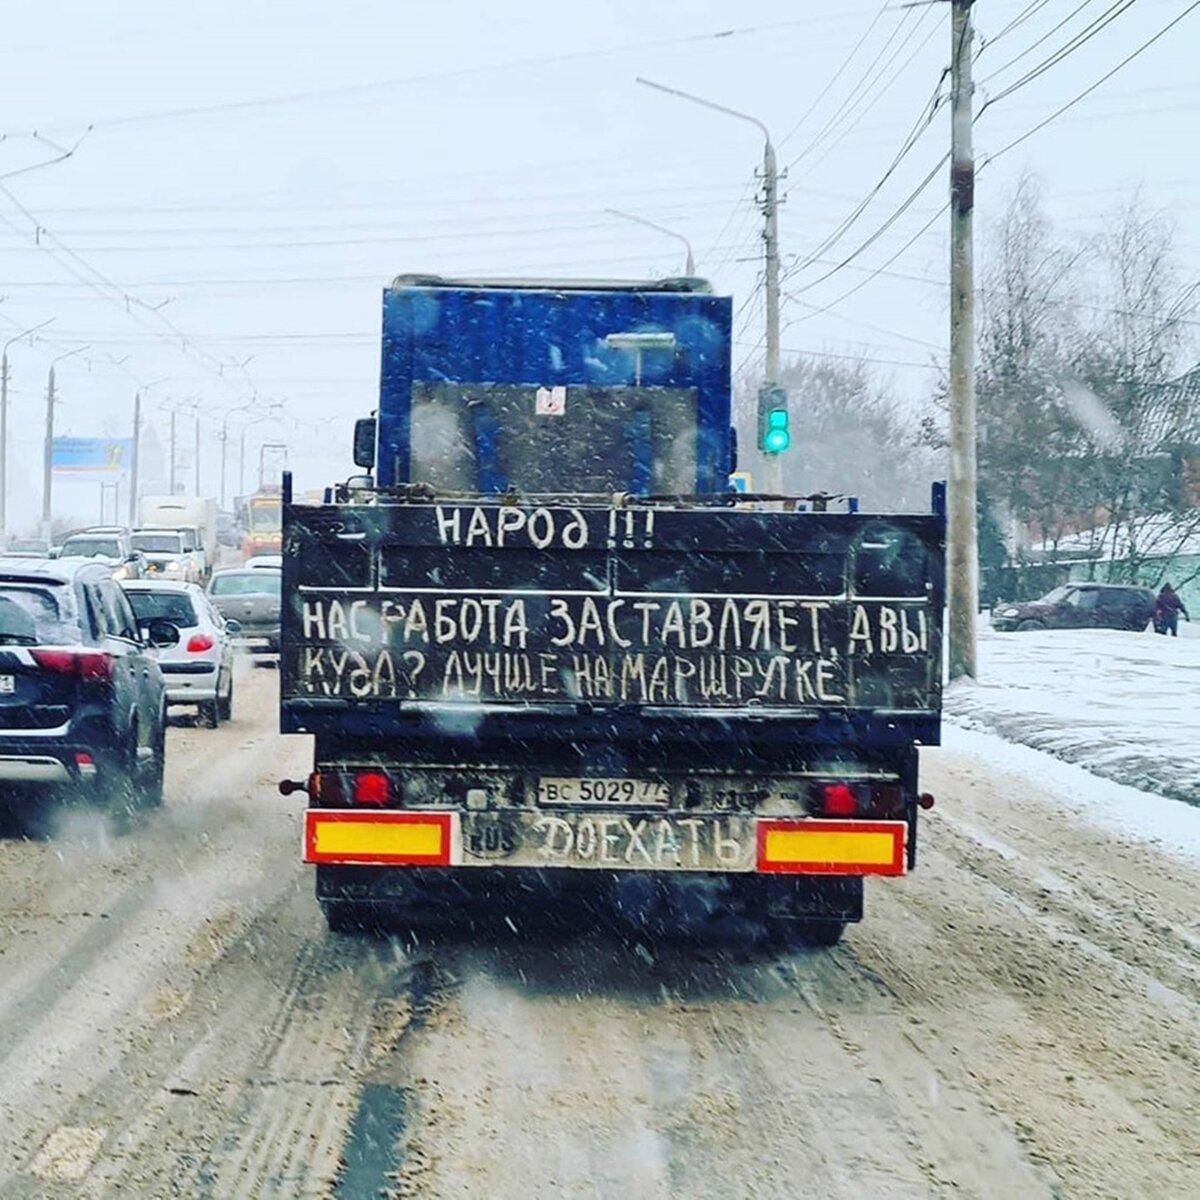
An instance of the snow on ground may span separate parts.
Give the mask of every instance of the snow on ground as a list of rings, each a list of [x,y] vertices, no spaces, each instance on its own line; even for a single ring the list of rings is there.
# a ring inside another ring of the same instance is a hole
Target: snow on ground
[[[1154,846],[1168,853],[1200,863],[1200,810],[1156,794],[1099,778],[1085,768],[1051,758],[1028,746],[1018,745],[992,734],[949,723],[944,730],[943,745],[947,751],[971,756],[999,774],[1007,774],[1027,780],[1035,793],[1030,799],[1052,799],[1056,808],[1067,808],[1081,820],[1125,838]]]
[[[951,685],[945,696],[945,713],[966,728],[990,732],[1050,754],[1125,785],[1200,805],[1200,636],[1200,627],[1184,625],[1180,639],[1108,630],[1043,631],[1005,634],[981,628],[978,683]]]

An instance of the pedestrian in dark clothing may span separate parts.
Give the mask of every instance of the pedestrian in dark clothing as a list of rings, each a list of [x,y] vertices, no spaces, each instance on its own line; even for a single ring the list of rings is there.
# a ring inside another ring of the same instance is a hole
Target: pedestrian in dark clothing
[[[1179,615],[1190,621],[1190,616],[1181,599],[1169,583],[1164,583],[1157,597],[1154,625],[1157,632],[1164,635],[1177,636]]]

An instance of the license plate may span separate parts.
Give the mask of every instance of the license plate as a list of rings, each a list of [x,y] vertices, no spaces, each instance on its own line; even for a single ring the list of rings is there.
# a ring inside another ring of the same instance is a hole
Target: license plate
[[[753,871],[756,863],[756,821],[743,816],[693,817],[681,814],[638,814],[634,812],[585,812],[568,810],[559,812],[465,813],[461,815],[461,866],[527,866],[547,868],[676,871]]]
[[[640,779],[597,777],[541,777],[538,782],[538,802],[542,805],[638,807],[643,806],[666,806],[669,801],[669,785],[665,782]]]
[[[11,675],[0,675],[0,695],[8,695],[15,693],[15,678]]]

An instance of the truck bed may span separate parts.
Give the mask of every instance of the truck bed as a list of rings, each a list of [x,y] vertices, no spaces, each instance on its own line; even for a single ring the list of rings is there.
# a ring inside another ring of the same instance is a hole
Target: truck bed
[[[373,503],[319,506],[285,504],[281,706],[283,730],[380,741],[399,735],[486,741],[489,737],[599,739],[764,740],[937,742],[939,726],[944,517],[767,511],[723,500],[615,503],[580,497],[509,502],[500,497],[435,502],[382,495]]]

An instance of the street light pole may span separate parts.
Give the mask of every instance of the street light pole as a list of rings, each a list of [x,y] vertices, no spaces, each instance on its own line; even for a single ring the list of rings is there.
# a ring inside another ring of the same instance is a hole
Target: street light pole
[[[52,323],[56,318],[52,317],[26,329],[20,333],[9,338],[3,345],[3,350],[0,356],[0,536],[7,538],[8,453],[8,387],[10,376],[8,349],[14,343]]]
[[[46,411],[43,456],[43,484],[41,530],[42,536],[48,544],[52,535],[52,481],[56,391],[55,367],[57,363],[89,348],[87,345],[60,355],[52,361],[48,371]]]
[[[692,246],[688,238],[681,234],[657,223],[637,215],[613,208],[608,208],[604,211],[610,214],[655,230],[682,243],[686,249],[685,275],[691,277],[695,275],[695,264]]]
[[[780,261],[778,231],[778,174],[775,150],[766,124],[751,115],[669,86],[639,76],[636,81],[643,85],[754,125],[762,134],[764,141],[763,163],[764,275],[766,321],[765,342],[766,349],[764,390],[777,388],[780,381],[780,326],[779,275]],[[765,455],[763,492],[782,493],[782,456],[777,454]]]

